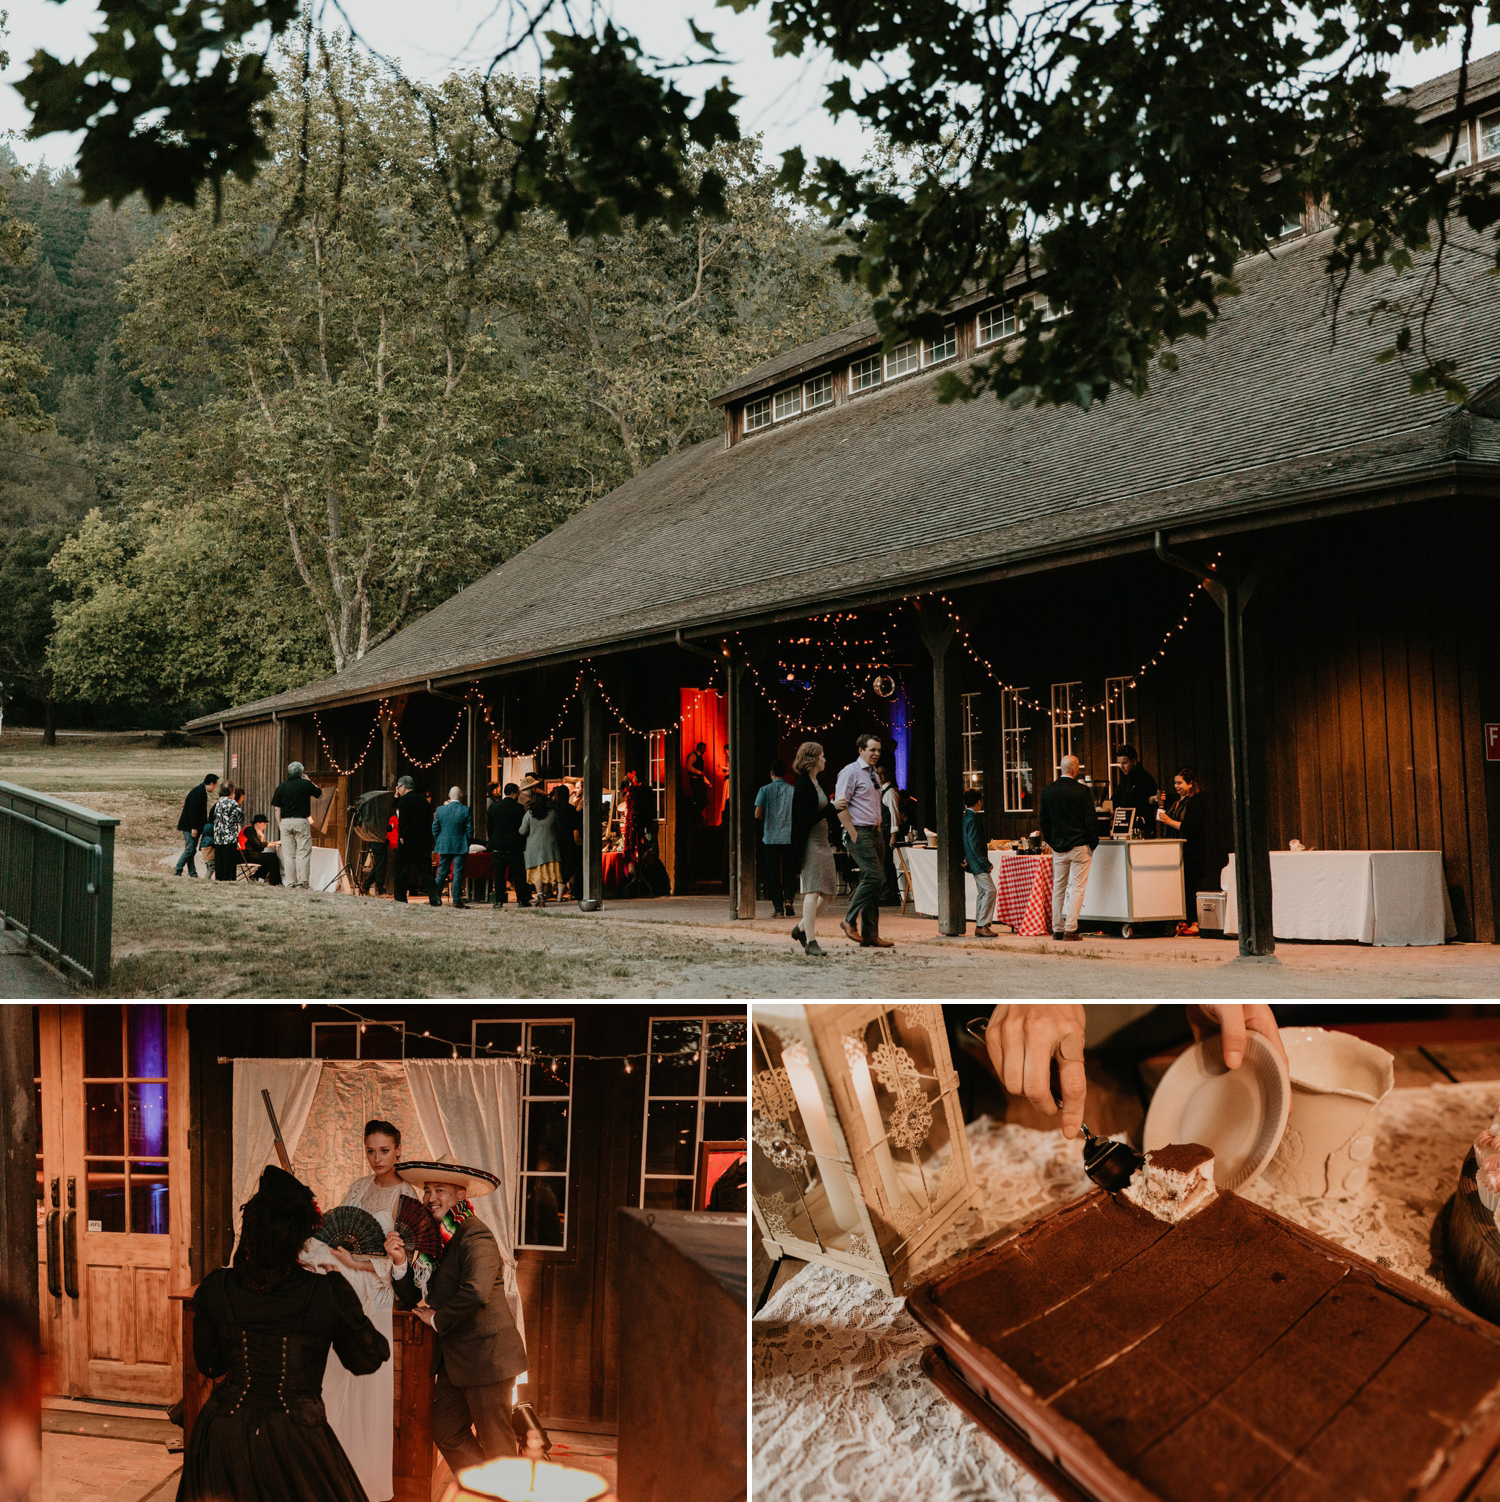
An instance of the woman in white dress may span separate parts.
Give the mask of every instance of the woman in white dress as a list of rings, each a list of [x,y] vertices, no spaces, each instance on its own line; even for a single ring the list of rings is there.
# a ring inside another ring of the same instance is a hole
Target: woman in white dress
[[[356,1378],[331,1353],[323,1384],[323,1397],[328,1421],[354,1467],[371,1502],[389,1502],[393,1495],[393,1365],[389,1359],[373,1374]],[[400,1156],[401,1133],[391,1122],[376,1119],[365,1123],[365,1155],[372,1172],[352,1183],[341,1202],[370,1212],[387,1234],[395,1228],[396,1201],[403,1195],[421,1200],[419,1191],[397,1178],[395,1168]],[[393,1295],[390,1258],[374,1257],[357,1261],[342,1247],[328,1250],[360,1297],[367,1316],[393,1347]]]

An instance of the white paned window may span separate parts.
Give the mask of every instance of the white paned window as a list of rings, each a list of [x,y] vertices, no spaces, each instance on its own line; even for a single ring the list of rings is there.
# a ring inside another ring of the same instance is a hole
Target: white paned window
[[[983,787],[983,772],[980,756],[981,717],[978,692],[962,694],[962,720],[963,786],[965,790]]]
[[[572,777],[577,775],[576,748],[576,737],[566,737],[561,739],[561,747],[562,777]]]
[[[1424,154],[1441,165],[1447,157],[1453,133],[1446,130],[1438,130],[1429,134],[1426,142],[1421,148]],[[1459,139],[1451,160],[1443,170],[1457,170],[1470,164],[1470,142],[1468,124],[1464,122],[1458,126]]]
[[[1016,314],[1013,306],[1008,305],[987,310],[981,313],[978,320],[978,341],[982,346],[1016,334],[1017,329]]]
[[[622,785],[624,772],[623,763],[622,738],[620,733],[609,733],[607,741],[606,789],[616,793]]]
[[[1083,696],[1081,682],[1053,683],[1051,693],[1051,716],[1053,747],[1053,777],[1061,776],[1061,760],[1069,754],[1082,758],[1084,744]]]
[[[1006,812],[1026,812],[1033,789],[1033,772],[1030,753],[1030,732],[1022,717],[1021,688],[1003,688],[1001,692],[1003,770],[1004,780],[1004,806]]]
[[[801,387],[791,387],[775,394],[773,401],[773,419],[779,421],[798,414],[801,410]]]
[[[825,373],[804,384],[804,408],[809,411],[831,403],[833,399],[833,384],[831,375]]]
[[[1127,676],[1105,678],[1105,696],[1109,760],[1114,763],[1121,745],[1133,742],[1136,719],[1135,692],[1132,679]]]
[[[926,346],[926,364],[932,365],[954,357],[957,352],[956,325],[949,324],[945,329],[940,339]]]
[[[892,379],[909,373],[918,369],[919,359],[918,344],[914,341],[906,341],[894,347],[886,359],[886,377]]]
[[[772,418],[770,397],[764,397],[746,404],[744,411],[744,431],[748,434],[770,425]]]
[[[473,1055],[478,1058],[523,1054],[533,1056],[523,1068],[521,1098],[521,1172],[517,1190],[516,1220],[518,1247],[555,1251],[567,1248],[571,1121],[571,1089],[574,1043],[572,1019],[539,1020],[475,1019],[472,1025]]]
[[[1478,123],[1479,147],[1481,158],[1500,156],[1500,111],[1480,119]]]
[[[705,1141],[747,1141],[746,1072],[746,1022],[743,1015],[736,1018],[711,1017],[651,1019],[640,1201],[644,1208],[692,1210],[699,1144]]]
[[[881,383],[882,377],[882,356],[875,355],[854,363],[850,369],[851,391],[859,391],[869,389]]]
[[[665,820],[666,752],[666,732],[662,730],[649,732],[648,745],[649,779],[654,798],[656,820]]]

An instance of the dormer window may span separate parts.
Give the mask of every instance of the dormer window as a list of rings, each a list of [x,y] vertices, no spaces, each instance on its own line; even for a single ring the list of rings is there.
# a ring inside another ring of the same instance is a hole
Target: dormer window
[[[915,341],[905,341],[894,348],[887,357],[886,366],[886,379],[893,379],[917,370],[919,365],[919,355],[918,346]]]
[[[857,392],[872,388],[880,384],[882,379],[882,357],[878,354],[851,364],[850,381],[851,391]]]
[[[956,325],[950,324],[944,330],[940,339],[926,346],[925,353],[925,362],[928,366],[953,358],[957,352]]]
[[[804,384],[804,409],[810,411],[830,403],[834,400],[832,375],[824,374]]]
[[[1454,171],[1470,166],[1469,134],[1467,123],[1461,123],[1458,127],[1458,143],[1451,159],[1444,168],[1443,164],[1447,158],[1452,138],[1452,132],[1440,129],[1430,132],[1426,143],[1420,148],[1424,155],[1437,162],[1443,171]]]
[[[773,420],[778,421],[797,415],[801,410],[801,386],[793,386],[775,394],[773,401]]]
[[[772,419],[772,403],[770,397],[764,397],[747,403],[744,410],[744,431],[748,434],[770,426]]]
[[[1013,336],[1017,330],[1015,308],[1008,305],[986,310],[980,314],[978,321],[978,342],[982,346]]]
[[[1480,119],[1478,123],[1479,149],[1482,158],[1500,156],[1500,111]]]

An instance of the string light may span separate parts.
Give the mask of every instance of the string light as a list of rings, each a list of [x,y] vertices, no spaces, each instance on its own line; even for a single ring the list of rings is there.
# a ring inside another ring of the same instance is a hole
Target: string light
[[[463,727],[467,702],[467,695],[465,703],[460,705],[454,729],[437,753],[427,760],[422,760],[414,756],[406,746],[400,735],[399,727],[392,721],[390,728],[396,744],[408,761],[418,770],[426,770],[436,765],[446,753],[458,736]]]
[[[347,767],[339,764],[323,731],[318,713],[314,711],[312,717],[315,729],[326,759],[334,772],[342,776],[349,776],[362,767],[369,755],[380,727],[381,714],[389,701],[382,699],[377,706],[374,720],[365,748],[358,761]]]

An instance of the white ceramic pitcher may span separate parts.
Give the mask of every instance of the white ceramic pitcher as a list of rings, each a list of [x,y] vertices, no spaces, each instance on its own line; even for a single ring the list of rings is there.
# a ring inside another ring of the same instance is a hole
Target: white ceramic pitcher
[[[1379,1105],[1394,1086],[1394,1057],[1377,1046],[1347,1034],[1316,1028],[1281,1028],[1280,1035],[1290,1063],[1292,1099],[1289,1123],[1266,1174],[1275,1184],[1299,1196],[1309,1198],[1355,1194],[1364,1188],[1374,1147]]]

